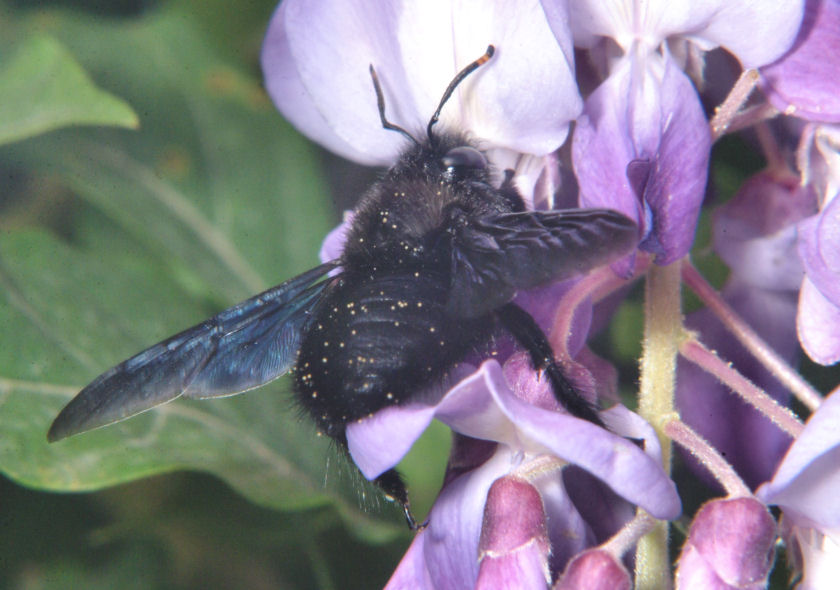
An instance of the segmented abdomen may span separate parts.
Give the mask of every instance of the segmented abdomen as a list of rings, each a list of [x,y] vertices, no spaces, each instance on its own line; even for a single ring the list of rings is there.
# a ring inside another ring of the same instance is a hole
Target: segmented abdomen
[[[486,318],[464,321],[447,316],[445,310],[447,287],[440,279],[415,272],[383,277],[346,277],[334,286],[318,306],[305,330],[295,370],[296,391],[300,402],[311,414],[322,431],[334,438],[342,439],[346,422],[366,416],[384,407],[415,399],[417,394],[436,382],[478,342],[486,338],[493,323]]]

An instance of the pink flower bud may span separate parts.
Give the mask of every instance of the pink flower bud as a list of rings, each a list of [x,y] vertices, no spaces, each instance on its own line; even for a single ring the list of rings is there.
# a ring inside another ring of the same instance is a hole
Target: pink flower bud
[[[476,589],[501,588],[546,589],[551,579],[548,562],[550,548],[544,508],[539,491],[530,484],[520,479],[508,476],[495,481],[488,492],[479,547],[479,572]]]
[[[608,552],[600,549],[583,551],[570,561],[565,571],[553,588],[553,590],[630,590],[632,584],[630,575],[621,562]]]
[[[776,537],[776,523],[763,503],[750,497],[714,501],[707,502],[696,514],[678,563],[677,590],[710,589],[753,589],[764,588],[774,560],[774,544]]]

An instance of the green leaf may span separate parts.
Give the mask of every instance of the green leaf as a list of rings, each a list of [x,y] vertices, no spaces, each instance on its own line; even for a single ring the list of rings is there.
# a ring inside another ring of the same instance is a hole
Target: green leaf
[[[51,490],[90,490],[174,469],[197,469],[216,474],[252,501],[284,510],[331,504],[367,539],[388,539],[402,526],[376,521],[358,506],[358,479],[334,478],[335,466],[345,460],[300,417],[283,380],[242,396],[203,402],[176,401],[129,420],[49,445],[44,436],[57,412],[80,387],[117,362],[231,304],[316,264],[320,241],[334,222],[315,150],[282,121],[251,72],[221,60],[183,16],[164,10],[127,22],[103,22],[57,13],[50,20],[53,35],[63,40],[95,76],[103,76],[143,114],[143,128],[136,133],[105,129],[67,129],[0,148],[0,163],[60,181],[82,199],[68,216],[60,237],[50,231],[17,229],[0,235],[0,469],[24,485]]]
[[[29,37],[8,61],[0,64],[0,144],[11,142],[70,125],[111,125],[132,128],[138,127],[138,117],[127,103],[97,87],[84,70],[58,41],[48,36],[37,35]]]

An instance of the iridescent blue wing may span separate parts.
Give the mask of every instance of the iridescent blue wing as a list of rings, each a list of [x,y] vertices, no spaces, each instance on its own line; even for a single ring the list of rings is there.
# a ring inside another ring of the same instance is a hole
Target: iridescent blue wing
[[[54,441],[118,421],[179,397],[206,398],[231,395],[251,389],[276,379],[289,370],[294,363],[300,341],[300,333],[311,310],[331,281],[318,281],[338,264],[326,263],[221,312],[217,315],[139,353],[100,375],[65,406],[53,422],[47,440]]]
[[[518,291],[569,278],[610,262],[628,252],[636,245],[638,229],[634,222],[616,211],[605,209],[571,209],[565,210],[516,212],[481,218],[459,228],[453,239],[450,294],[447,306],[449,312],[459,317],[477,317],[490,312],[510,301]]]

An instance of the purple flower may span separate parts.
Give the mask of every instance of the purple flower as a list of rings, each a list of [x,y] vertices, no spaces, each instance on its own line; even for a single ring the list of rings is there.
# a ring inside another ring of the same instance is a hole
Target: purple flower
[[[363,164],[387,165],[395,161],[404,146],[405,138],[382,128],[368,67],[373,64],[382,83],[388,118],[423,139],[426,125],[449,82],[458,70],[481,55],[490,43],[498,49],[491,63],[463,83],[441,114],[441,126],[464,131],[481,141],[483,148],[509,152],[503,166],[518,154],[546,155],[557,149],[566,139],[569,122],[580,112],[581,102],[574,79],[571,43],[557,44],[538,1],[516,2],[369,2],[341,0],[285,1],[280,4],[270,23],[263,48],[262,61],[268,91],[281,113],[305,135],[340,155]]]
[[[821,211],[799,224],[799,252],[806,275],[801,288],[797,321],[800,341],[811,358],[822,364],[831,364],[840,360],[840,199],[836,198],[840,190],[840,127],[833,125],[808,125],[805,129],[799,155],[805,181],[816,192]]]
[[[571,27],[576,46],[586,48],[608,75],[605,80],[587,99],[573,139],[573,160],[581,191],[581,206],[606,206],[620,210],[638,223],[642,231],[640,248],[655,254],[657,262],[665,265],[685,255],[693,241],[694,229],[704,195],[711,139],[702,106],[688,77],[682,71],[680,60],[693,52],[724,46],[737,56],[745,67],[754,67],[778,59],[790,46],[799,27],[802,11],[801,2],[787,2],[770,11],[755,3],[735,2],[652,2],[641,4],[629,1],[620,3],[576,2],[571,5]],[[558,3],[544,0],[551,23],[557,22],[550,8]]]
[[[800,223],[799,252],[806,271],[800,294],[798,320],[800,340],[812,359],[823,364],[832,364],[840,360],[840,199],[834,198],[819,214]]]
[[[763,79],[762,87],[769,101],[783,113],[812,121],[840,122],[840,78],[836,75],[840,67],[840,0],[807,0],[801,28],[791,50],[776,62],[760,69]]]
[[[715,250],[731,269],[731,274],[722,292],[724,298],[783,359],[793,362],[798,354],[795,326],[797,296],[804,272],[797,253],[798,223],[816,210],[816,200],[812,190],[801,186],[794,175],[762,172],[749,179],[731,200],[716,212],[713,225]],[[789,444],[789,437],[757,410],[749,406],[711,375],[692,363],[680,359],[677,386],[677,403],[684,420],[723,453],[747,484],[754,487],[770,477]],[[786,406],[790,394],[756,358],[742,347],[708,309],[701,309],[687,317],[686,326],[699,332],[702,341],[735,367],[739,372]],[[707,477],[705,469],[700,469],[700,477]]]
[[[799,588],[812,589],[834,587],[840,574],[840,458],[840,388],[834,390],[807,422],[804,429],[791,446],[772,479],[757,490],[757,497],[769,504],[778,506],[783,510],[784,533],[790,548],[789,553],[794,559],[794,565],[804,574]]]
[[[676,579],[679,590],[757,590],[766,588],[769,574],[773,563],[776,526],[774,519],[762,503],[751,497],[737,498],[711,501],[702,506],[695,516],[679,559]]]
[[[623,564],[612,555],[606,551],[598,549],[583,551],[571,561],[562,576],[552,590],[629,590],[633,587],[631,577]]]
[[[491,485],[500,478],[515,477],[526,480],[539,492],[546,515],[555,567],[561,568],[569,558],[596,542],[593,530],[602,523],[586,520],[571,497],[563,476],[566,462],[576,465],[607,485],[618,497],[642,507],[658,518],[673,518],[680,512],[680,502],[673,484],[662,469],[657,438],[649,426],[621,405],[601,413],[611,432],[560,411],[552,395],[525,363],[514,363],[510,369],[491,359],[456,385],[435,405],[410,404],[384,409],[368,419],[347,426],[348,445],[354,460],[366,477],[373,478],[396,464],[434,417],[442,421],[467,440],[494,441],[490,456],[478,453],[473,461],[465,461],[458,445],[458,461],[450,460],[450,474],[428,518],[429,526],[418,535],[393,578],[388,588],[472,588],[479,575],[480,540],[488,523],[485,508]],[[617,499],[602,505],[597,518],[614,523],[628,517],[626,503]],[[509,384],[533,381],[525,391],[527,402]],[[529,530],[520,532],[528,539],[535,536],[531,519],[518,519]],[[624,436],[645,440],[646,453]],[[491,517],[500,515],[500,511],[491,511]],[[420,580],[427,580],[427,586],[418,585]]]

